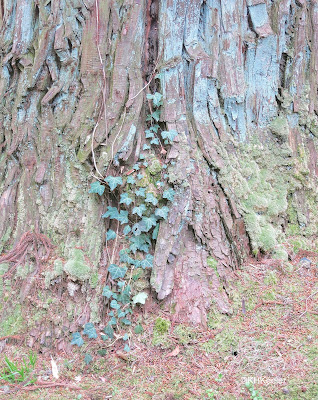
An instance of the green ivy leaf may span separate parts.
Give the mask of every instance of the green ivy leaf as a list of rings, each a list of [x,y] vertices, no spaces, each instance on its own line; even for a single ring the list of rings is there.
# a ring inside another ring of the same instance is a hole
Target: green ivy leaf
[[[140,334],[143,333],[144,329],[143,329],[142,325],[138,324],[140,325],[136,325],[134,329],[134,331],[136,334]]]
[[[135,236],[139,236],[142,232],[142,227],[140,223],[137,223],[133,225],[132,228],[132,232]]]
[[[109,286],[105,286],[103,289],[102,296],[103,296],[109,299],[111,296],[112,298],[113,293],[110,289]]]
[[[139,156],[140,161],[141,160],[145,159],[145,155],[141,153]]]
[[[135,182],[135,180],[133,176],[131,174],[129,177],[128,175],[127,182],[129,184],[134,184]]]
[[[151,126],[150,129],[152,131],[156,133],[159,131],[157,130],[161,127],[157,124],[155,124]]]
[[[148,253],[143,261],[142,259],[141,266],[143,269],[148,268],[152,268],[153,266],[153,261],[154,257],[151,255],[149,254]]]
[[[169,130],[171,131],[162,131],[161,134],[162,138],[165,139],[170,140],[168,141],[173,142],[174,138],[178,135],[178,132],[174,130]]]
[[[140,168],[138,164],[134,164],[133,167],[134,170],[138,171]]]
[[[143,146],[143,150],[149,150],[151,147],[149,145],[145,144]]]
[[[116,238],[116,232],[110,229],[110,230],[107,231],[106,236],[106,240],[109,241],[107,240],[112,240]]]
[[[144,234],[142,234],[138,236],[134,236],[129,239],[132,244],[130,246],[130,250],[134,253],[138,250],[148,253],[150,244],[151,244],[150,238],[146,235]]]
[[[144,175],[141,173],[137,174],[138,181],[139,180],[143,179]]]
[[[159,222],[154,229],[152,234],[152,238],[153,240],[157,240],[159,229]]]
[[[129,351],[130,353],[130,347],[126,344],[125,343],[124,350],[124,351],[128,353]]]
[[[132,213],[132,214],[136,214],[140,216],[141,218],[143,213],[147,209],[145,205],[146,204],[140,204],[140,206],[136,207],[133,208]]]
[[[118,310],[120,309],[120,306],[116,300],[112,300],[110,304],[110,307],[115,309]]]
[[[156,145],[160,145],[158,144],[160,143],[158,138],[153,138],[150,142],[150,144]]]
[[[156,197],[151,193],[147,193],[147,195],[145,201],[146,202],[151,203],[156,206],[158,203],[158,201]]]
[[[72,334],[72,338],[71,345],[78,345],[76,346],[81,347],[84,343],[84,342],[80,333],[78,332],[76,332]]]
[[[120,260],[121,262],[130,263],[131,263],[132,258],[128,255],[129,251],[129,249],[123,249],[119,251]]]
[[[101,349],[97,351],[98,354],[103,357],[106,356],[107,352],[107,350],[105,349]]]
[[[131,229],[132,228],[128,225],[127,224],[123,230],[123,233],[125,236],[130,233]]]
[[[156,226],[157,221],[154,215],[149,216],[151,217],[142,217],[142,221],[145,225],[146,226],[146,230],[147,232],[154,226]]]
[[[94,339],[98,337],[96,330],[93,323],[86,323],[84,327],[83,334],[88,336],[90,340],[91,339]]]
[[[163,95],[160,93],[156,92],[153,94],[147,94],[147,98],[152,100],[153,104],[155,107],[159,107],[163,104],[162,99]]]
[[[127,333],[125,333],[124,337],[123,335],[123,340],[126,341],[130,338],[129,337]]]
[[[90,364],[93,360],[92,356],[90,355],[92,354],[86,353],[85,358],[84,356],[84,361],[86,365]]]
[[[144,197],[146,196],[145,191],[147,189],[143,188],[140,188],[136,190],[135,193],[136,195],[140,197]]]
[[[131,321],[126,318],[125,318],[121,320],[122,323],[126,325],[131,325]]]
[[[90,188],[89,193],[96,193],[100,195],[100,196],[104,193],[105,187],[104,185],[103,185],[98,181],[91,183],[91,187]]]
[[[102,215],[103,218],[107,218],[109,217],[111,219],[117,219],[119,215],[119,213],[116,207],[114,207],[108,206],[107,209],[106,213]]]
[[[124,278],[125,275],[127,271],[127,268],[125,267],[119,267],[119,266],[115,264],[111,264],[108,268],[108,272],[109,272],[112,278],[113,279]]]
[[[170,189],[165,190],[163,194],[163,198],[165,198],[169,200],[169,201],[173,201],[175,193],[175,192],[172,188],[168,188]]]
[[[166,206],[161,207],[163,208],[157,208],[155,211],[155,215],[159,217],[161,217],[166,220],[168,216],[169,210],[170,209]]]
[[[145,131],[146,137],[147,139],[152,138],[154,138],[154,134],[151,130],[147,130]]]
[[[124,289],[120,296],[120,299],[121,303],[125,305],[130,303],[130,299],[131,289],[130,285],[127,285]]]
[[[146,299],[148,298],[148,294],[145,292],[139,292],[138,294],[133,297],[133,303],[136,304],[145,304]]]
[[[117,323],[117,318],[116,317],[112,317],[109,323],[111,325],[116,325]]]
[[[125,224],[128,223],[128,211],[121,210],[117,218],[116,218],[121,224]]]
[[[120,204],[125,204],[129,206],[133,201],[129,196],[128,193],[122,193],[120,196]]]
[[[123,178],[119,177],[108,176],[105,180],[108,184],[110,188],[111,192],[112,191],[119,185],[122,185],[123,183],[122,179]]]
[[[158,122],[159,121],[161,112],[158,110],[154,111],[151,115],[151,116],[154,120]]]
[[[104,333],[111,339],[115,338],[114,337],[114,331],[111,325],[109,323],[104,329]]]
[[[133,265],[137,268],[141,267],[141,260],[137,260],[137,259],[133,261]]]

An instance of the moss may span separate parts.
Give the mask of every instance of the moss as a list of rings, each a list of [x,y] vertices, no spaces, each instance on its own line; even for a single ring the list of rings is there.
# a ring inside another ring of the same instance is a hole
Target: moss
[[[301,234],[300,228],[298,224],[288,224],[286,228],[286,235],[289,236],[296,236]]]
[[[262,228],[261,229],[261,230],[259,238],[259,244],[260,248],[266,251],[271,250],[276,244],[276,232],[272,225],[269,224]]]
[[[151,175],[156,175],[160,173],[162,169],[162,167],[160,161],[158,159],[155,159],[151,160],[147,169]]]
[[[16,276],[21,278],[24,279],[34,270],[34,265],[30,264],[32,265],[21,265],[17,266],[16,272]]]
[[[279,138],[283,140],[287,140],[289,133],[289,129],[288,122],[286,116],[282,115],[280,115],[272,121],[269,127],[272,133]]]
[[[207,353],[212,353],[214,351],[215,347],[215,342],[211,339],[209,339],[209,340],[201,344],[200,345],[203,350]]]
[[[294,247],[293,248],[294,253],[297,253],[300,249],[304,249],[306,247],[306,243],[304,239],[302,238],[298,238],[290,240],[290,244]]]
[[[237,330],[234,328],[229,327],[228,329],[223,331],[215,336],[215,340],[216,342],[218,351],[225,353],[235,351],[238,345],[239,338],[238,335]]]
[[[274,300],[276,299],[276,295],[274,291],[272,290],[270,291],[268,291],[264,293],[262,297],[265,301],[268,300]]]
[[[166,334],[169,332],[170,326],[170,321],[159,317],[159,318],[156,319],[154,327],[154,332],[161,335]]]
[[[83,251],[79,249],[73,249],[71,258],[68,260],[64,266],[64,270],[72,279],[81,281],[82,282],[90,278],[91,273],[91,269],[87,263],[86,263]]]
[[[45,283],[45,287],[48,288],[49,288],[50,285],[52,280],[62,275],[64,271],[62,259],[56,259],[54,262],[54,264],[53,271],[47,271],[44,273],[45,277],[44,281]]]
[[[278,279],[276,271],[269,271],[264,278],[264,284],[267,285],[276,285],[278,283]]]
[[[193,340],[195,340],[197,336],[195,329],[189,327],[185,325],[179,324],[181,325],[176,326],[173,332],[175,336],[177,336],[178,339],[180,343],[184,345],[193,342]]]
[[[156,319],[153,330],[153,337],[152,342],[154,346],[170,347],[169,346],[170,344],[168,338],[168,334],[170,329],[170,325],[171,325],[170,321],[159,317],[159,318]]]
[[[1,237],[0,242],[0,253],[1,253],[8,240],[9,240],[11,236],[12,228],[10,227],[8,227],[4,235]]]
[[[217,273],[217,262],[213,257],[209,256],[208,258],[207,256],[207,265],[211,268],[213,268]]]
[[[97,284],[98,284],[99,276],[97,272],[95,272],[91,275],[90,280],[90,284],[92,288],[96,288]]]
[[[6,273],[8,271],[9,267],[9,263],[0,263],[0,275],[2,275]]]
[[[217,309],[216,307],[212,307],[209,311],[207,320],[207,324],[210,329],[217,329],[225,322],[226,318],[226,316],[221,314]]]
[[[281,246],[276,247],[272,253],[272,258],[275,259],[286,261],[288,261],[288,254],[284,247],[280,245]]]
[[[249,142],[237,143],[234,139],[230,152],[225,143],[218,146],[218,151],[224,163],[218,174],[218,178],[227,195],[235,200],[239,213],[243,216],[252,247],[256,255],[260,251],[269,251],[274,250],[278,243],[282,242],[285,234],[282,230],[281,221],[286,218],[286,213],[291,208],[289,203],[295,190],[303,188],[295,176],[295,169],[296,161],[288,142],[267,141],[265,144],[260,141],[259,135],[250,135]],[[283,115],[272,122],[272,130],[281,135],[282,130],[284,136],[288,129],[287,120]],[[297,211],[297,218],[293,218],[292,234],[297,232],[296,227],[300,222]],[[306,230],[307,234],[314,232],[315,223],[310,223],[311,229]],[[315,210],[315,205],[309,208]],[[317,220],[318,218],[312,218],[312,221]],[[306,156],[301,154],[302,158]],[[310,204],[307,198],[306,202]]]
[[[0,328],[0,336],[8,336],[16,334],[22,331],[23,327],[23,320],[21,308],[21,305],[16,305],[13,310],[9,312],[9,316],[5,319],[1,321]]]

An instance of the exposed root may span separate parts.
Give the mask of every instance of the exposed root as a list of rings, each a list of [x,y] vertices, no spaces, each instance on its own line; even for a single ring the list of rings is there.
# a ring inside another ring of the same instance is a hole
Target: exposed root
[[[53,246],[51,242],[48,237],[44,235],[37,232],[28,231],[22,235],[20,240],[13,249],[6,254],[0,256],[0,263],[4,263],[6,262],[13,263],[12,267],[3,275],[6,277],[12,273],[15,268],[25,262],[27,255],[31,253],[34,258],[36,263],[37,269],[43,261],[47,261],[51,253]]]

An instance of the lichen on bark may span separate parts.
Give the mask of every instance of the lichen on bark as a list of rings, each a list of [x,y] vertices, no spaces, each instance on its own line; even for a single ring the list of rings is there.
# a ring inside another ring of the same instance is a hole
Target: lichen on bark
[[[46,275],[46,284],[67,274],[75,280],[76,276],[69,267],[76,247],[88,257],[85,272],[79,280],[95,288],[95,301],[100,290],[99,275],[107,225],[101,216],[115,200],[110,194],[102,199],[88,193],[93,174],[99,178],[128,172],[137,160],[145,140],[145,117],[150,106],[145,93],[159,91],[164,97],[159,124],[163,129],[178,131],[178,138],[162,152],[155,150],[146,172],[144,184],[152,184],[162,172],[160,168],[164,158],[168,165],[168,184],[174,187],[176,195],[167,221],[161,223],[154,253],[154,266],[151,283],[159,298],[176,310],[175,318],[187,318],[193,322],[206,324],[208,307],[214,302],[224,314],[232,312],[227,293],[227,275],[241,264],[248,253],[269,252],[277,256],[286,233],[297,233],[311,239],[317,235],[317,139],[318,9],[316,3],[287,0],[273,2],[233,0],[119,1],[84,1],[59,0],[55,2],[12,0],[1,7],[0,43],[3,50],[1,55],[0,112],[3,123],[0,134],[0,250],[7,252],[18,243],[23,234],[30,230],[43,233],[57,246],[56,253],[65,267],[59,276],[52,265]],[[81,323],[90,317],[90,310],[86,309],[75,316]],[[98,319],[98,303],[94,301],[94,319]],[[216,268],[208,268],[211,257],[216,261]]]

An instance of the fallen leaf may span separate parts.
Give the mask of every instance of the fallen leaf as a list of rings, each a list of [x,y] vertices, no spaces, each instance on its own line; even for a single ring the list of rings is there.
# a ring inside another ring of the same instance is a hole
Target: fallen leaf
[[[51,355],[51,362],[52,370],[52,374],[55,379],[59,379],[59,375],[58,368],[56,363],[52,357]]]
[[[117,357],[118,357],[126,361],[129,359],[129,355],[125,352],[119,350],[119,351],[116,352]]]
[[[179,345],[177,345],[175,349],[169,353],[168,352],[167,357],[174,357],[178,355],[180,351]]]

